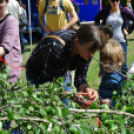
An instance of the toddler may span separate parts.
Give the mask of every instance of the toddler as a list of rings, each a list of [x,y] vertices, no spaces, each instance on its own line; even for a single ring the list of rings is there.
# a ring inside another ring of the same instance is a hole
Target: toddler
[[[122,65],[124,63],[125,55],[124,51],[121,45],[117,41],[112,39],[113,40],[109,40],[107,44],[102,49],[100,53],[100,60],[102,64],[102,66],[104,70],[102,74],[102,77],[101,82],[99,88],[99,94],[101,98],[101,103],[104,104],[106,103],[107,104],[110,106],[112,105],[113,107],[115,104],[116,103],[112,101],[113,93],[113,91],[116,91],[120,96],[122,93],[122,92],[121,88],[124,84],[125,77],[122,75],[119,69]]]

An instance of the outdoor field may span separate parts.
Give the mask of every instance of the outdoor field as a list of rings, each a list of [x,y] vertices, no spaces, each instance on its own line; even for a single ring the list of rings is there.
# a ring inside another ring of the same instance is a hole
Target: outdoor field
[[[99,66],[98,62],[94,59],[92,59],[92,61],[88,70],[87,81],[89,84],[89,86],[97,90],[98,90],[98,87],[101,79],[100,78],[98,75],[99,70]],[[128,60],[127,58],[128,68],[133,61],[134,63],[134,31],[132,34],[128,35],[127,34],[128,49],[127,54]],[[31,51],[30,44],[26,44],[25,49],[26,49],[26,53],[22,55],[23,57],[22,66],[25,67],[27,59],[29,58],[31,52],[29,51]],[[26,79],[25,72],[23,69],[22,72],[21,78],[26,84]],[[33,47],[33,50],[39,41],[33,41],[32,49]],[[98,59],[99,59],[99,53],[98,51],[95,55],[95,58]]]

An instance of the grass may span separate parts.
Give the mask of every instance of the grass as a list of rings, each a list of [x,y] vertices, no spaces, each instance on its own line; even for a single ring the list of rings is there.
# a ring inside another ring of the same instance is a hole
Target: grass
[[[92,59],[92,61],[88,70],[87,79],[87,81],[90,87],[95,89],[98,90],[98,87],[100,83],[100,79],[101,80],[99,76],[98,77],[99,70],[99,66],[98,62],[94,59]],[[134,31],[132,34],[128,35],[127,34],[128,48],[127,46],[128,50],[127,56],[127,60],[128,68],[133,61],[134,63]],[[31,53],[30,50],[30,44],[27,44],[25,48],[26,49],[26,53],[22,55],[24,56],[23,57],[22,66],[25,67],[26,63],[26,62],[28,59]],[[26,79],[25,72],[23,69],[22,72],[21,78],[24,83],[26,83]],[[34,41],[32,47],[34,49],[38,43],[38,41]],[[95,55],[95,58],[98,59],[99,59],[99,53],[98,51]]]

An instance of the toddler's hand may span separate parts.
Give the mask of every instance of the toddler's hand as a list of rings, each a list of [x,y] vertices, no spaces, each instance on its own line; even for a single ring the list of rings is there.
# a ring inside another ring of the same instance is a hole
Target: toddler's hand
[[[102,77],[102,75],[100,71],[99,72],[98,76],[101,77]]]
[[[123,29],[125,35],[128,35],[128,33],[126,29]]]
[[[102,104],[108,104],[106,105],[111,106],[112,102],[110,99],[104,99],[100,102],[102,102]]]

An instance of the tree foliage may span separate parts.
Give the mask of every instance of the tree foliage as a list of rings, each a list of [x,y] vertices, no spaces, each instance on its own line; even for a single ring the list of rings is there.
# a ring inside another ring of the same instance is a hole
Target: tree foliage
[[[28,86],[24,85],[20,80],[12,87],[8,80],[8,76],[4,69],[0,74],[0,93],[1,91],[0,98],[0,134],[9,134],[13,130],[18,129],[22,129],[23,133],[44,134],[59,134],[57,133],[64,134],[68,133],[71,134],[94,134],[92,133],[107,134],[117,133],[126,134],[134,134],[134,75],[128,75],[130,81],[126,81],[126,86],[122,89],[123,93],[122,98],[114,92],[114,99],[117,103],[116,102],[115,108],[111,108],[106,105],[100,105],[99,101],[93,103],[86,109],[82,109],[79,105],[72,101],[69,105],[73,108],[68,108],[62,103],[61,99],[61,95],[65,95],[67,99],[72,97],[75,93],[74,91],[70,97],[62,93],[63,89],[63,81],[61,77],[53,83],[47,82],[46,84],[42,85],[37,89],[33,86]],[[5,119],[9,121],[14,120],[14,122],[9,130],[3,130],[2,127],[4,125]],[[97,117],[99,117],[101,121],[101,126],[99,129],[99,121]]]

